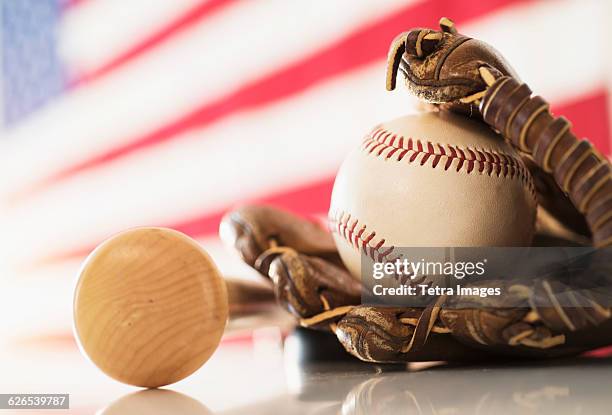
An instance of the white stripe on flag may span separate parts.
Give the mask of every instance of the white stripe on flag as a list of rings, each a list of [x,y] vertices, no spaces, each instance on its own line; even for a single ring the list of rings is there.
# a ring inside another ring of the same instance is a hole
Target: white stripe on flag
[[[76,7],[70,7],[62,17],[58,35],[60,40],[61,53],[67,64],[78,73],[80,71],[88,71],[100,66],[146,37],[151,32],[186,12],[194,6],[207,0],[158,1],[148,0],[91,0],[83,2]]]

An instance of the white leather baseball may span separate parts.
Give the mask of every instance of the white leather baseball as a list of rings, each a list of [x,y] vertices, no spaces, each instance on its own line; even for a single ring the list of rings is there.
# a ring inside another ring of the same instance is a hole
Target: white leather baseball
[[[378,261],[390,258],[393,247],[422,247],[529,246],[534,233],[536,209],[536,197],[531,176],[515,150],[485,125],[464,117],[443,112],[430,112],[402,117],[378,126],[366,136],[362,145],[351,152],[340,167],[333,189],[329,219],[330,228],[341,257],[353,276],[360,279],[361,254],[367,255]]]

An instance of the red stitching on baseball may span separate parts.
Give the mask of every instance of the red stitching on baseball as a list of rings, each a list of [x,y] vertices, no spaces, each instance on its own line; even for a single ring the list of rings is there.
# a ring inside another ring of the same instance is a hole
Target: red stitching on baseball
[[[411,163],[418,161],[419,165],[424,166],[431,160],[431,167],[436,168],[440,165],[447,172],[455,161],[456,165],[455,171],[459,172],[465,167],[464,171],[468,174],[476,172],[487,175],[512,179],[517,178],[527,187],[535,199],[536,195],[534,184],[526,167],[522,161],[510,155],[481,148],[462,148],[455,145],[426,142],[410,137],[406,138],[391,132],[382,127],[378,127],[365,137],[362,149],[370,154],[389,160],[401,161],[411,152],[406,162]],[[446,158],[445,162],[441,164],[442,158]]]
[[[381,262],[387,259],[390,254],[394,252],[395,247],[391,246],[382,251],[386,240],[383,238],[376,240],[376,231],[368,232],[366,224],[360,224],[358,219],[354,218],[348,213],[341,211],[333,213],[329,213],[329,227],[331,231],[337,234],[347,241],[352,246],[359,251],[360,250],[375,261]],[[359,227],[358,233],[354,230]],[[393,261],[395,258],[388,260]]]

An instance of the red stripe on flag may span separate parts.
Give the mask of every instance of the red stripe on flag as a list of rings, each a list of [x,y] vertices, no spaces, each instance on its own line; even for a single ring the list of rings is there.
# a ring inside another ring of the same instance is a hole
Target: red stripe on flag
[[[438,19],[444,15],[452,16],[459,24],[512,4],[528,2],[530,0],[496,0],[485,2],[475,2],[466,4],[452,0],[430,0],[408,6],[399,11],[380,20],[362,27],[330,45],[304,58],[253,82],[244,85],[228,95],[212,102],[204,103],[186,115],[143,136],[128,138],[120,141],[127,143],[67,168],[42,180],[18,195],[24,196],[79,173],[105,164],[142,149],[168,141],[191,129],[204,127],[240,111],[250,110],[279,101],[301,92],[319,83],[385,58],[390,41],[400,32],[409,28],[420,26],[435,26]]]
[[[248,200],[244,200],[234,206],[250,203],[266,204],[291,211],[297,214],[305,216],[313,215],[329,211],[330,197],[334,178],[328,178],[286,191]],[[207,237],[217,234],[222,216],[234,207],[228,206],[225,208],[188,220],[161,226],[172,228],[195,238]],[[53,255],[36,262],[35,265],[39,265],[66,260],[86,257],[96,246],[92,245]],[[159,226],[159,224],[151,224],[151,226]]]
[[[15,338],[11,343],[19,347],[27,348],[30,347],[36,347],[39,351],[41,348],[47,351],[52,350],[61,350],[78,352],[79,349],[73,331],[56,331],[40,335]],[[253,330],[239,330],[232,331],[231,327],[224,333],[218,347],[230,345],[252,345],[255,341]],[[283,330],[280,334],[284,338],[289,334]],[[93,412],[85,412],[89,414]],[[272,326],[273,320],[270,323]]]
[[[124,65],[143,54],[152,50],[175,35],[234,2],[236,0],[209,0],[198,4],[165,26],[161,28],[127,50],[101,66],[88,72],[78,74],[70,83],[70,87],[76,87],[99,79],[116,69]]]
[[[67,10],[73,8],[75,8],[86,2],[88,0],[64,0],[61,4],[62,10]]]
[[[334,179],[333,177],[321,181],[309,184],[303,187],[293,189],[287,192],[247,201],[241,201],[240,204],[255,203],[266,204],[291,211],[297,214],[307,216],[329,211],[330,197]],[[210,236],[218,231],[221,217],[232,208],[227,208],[213,214],[178,223],[170,227],[185,233],[193,237],[201,237]]]
[[[583,354],[583,356],[591,357],[596,358],[608,358],[612,357],[612,346],[606,346],[601,348],[590,351]]]

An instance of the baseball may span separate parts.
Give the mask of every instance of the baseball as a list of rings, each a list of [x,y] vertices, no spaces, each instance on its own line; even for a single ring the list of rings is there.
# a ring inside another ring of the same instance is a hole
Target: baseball
[[[329,225],[342,260],[355,278],[361,278],[360,266],[362,253],[378,261],[390,258],[395,247],[426,247],[529,246],[534,233],[536,210],[536,195],[530,174],[516,151],[484,124],[444,112],[430,112],[402,117],[375,127],[365,138],[361,145],[350,153],[341,166],[334,184],[329,215]]]

